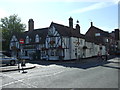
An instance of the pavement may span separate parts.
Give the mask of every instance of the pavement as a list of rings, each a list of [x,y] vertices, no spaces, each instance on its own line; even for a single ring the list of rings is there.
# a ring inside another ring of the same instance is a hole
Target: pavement
[[[99,60],[98,57],[93,57],[95,58],[90,58],[77,60],[73,60],[59,61],[51,61],[41,60],[27,61],[26,66],[22,68],[20,64],[20,69],[18,69],[18,65],[12,66],[6,66],[0,67],[0,72],[5,72],[14,71],[21,70],[32,69],[38,66],[37,65],[37,64],[41,65],[41,68],[44,64],[45,66],[48,65],[53,64],[60,65],[64,65],[69,67],[77,67],[78,66],[84,69],[86,69],[90,67],[95,67],[96,65],[100,65],[105,63],[107,62],[102,62],[100,58]],[[109,59],[113,58],[115,56],[110,56]],[[72,66],[71,65],[72,63]],[[74,66],[73,65],[74,63]],[[77,65],[78,64],[80,65]]]
[[[12,66],[6,66],[0,67],[0,72],[5,72],[14,71],[21,70],[32,69],[36,67],[34,64],[26,63],[26,66],[22,67],[21,68],[21,64],[19,69],[18,70],[18,65]]]

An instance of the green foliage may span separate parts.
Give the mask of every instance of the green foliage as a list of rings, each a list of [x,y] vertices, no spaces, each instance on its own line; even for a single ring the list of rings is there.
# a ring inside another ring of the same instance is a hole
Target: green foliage
[[[24,31],[26,27],[26,25],[21,23],[21,20],[17,15],[13,14],[15,15],[11,15],[8,17],[1,18],[0,23],[1,21],[0,27],[2,30],[2,45],[3,43],[2,47],[3,45],[2,49],[5,50],[9,50],[9,47],[10,39],[12,35],[12,34],[18,32],[16,33],[20,33],[24,32]]]

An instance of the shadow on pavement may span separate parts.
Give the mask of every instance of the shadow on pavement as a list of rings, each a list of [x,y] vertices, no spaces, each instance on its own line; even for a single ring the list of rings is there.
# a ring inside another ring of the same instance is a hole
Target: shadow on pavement
[[[13,65],[1,64],[0,67],[4,67],[11,66],[12,67],[13,66],[17,66],[17,64]]]
[[[86,69],[95,67],[100,66],[101,66],[108,63],[107,61],[103,62],[95,62],[97,63],[93,62],[89,63],[91,62],[80,63],[70,64],[59,64],[57,65],[61,65],[65,67],[75,68]]]
[[[48,66],[53,64],[65,67],[73,68],[86,69],[92,68],[100,66],[104,66],[106,64],[111,63],[109,60],[105,61],[101,60],[97,60],[97,58],[91,58],[89,59],[84,59],[80,61],[75,60],[73,61],[46,61],[42,60],[36,61],[30,61],[30,63],[37,64],[41,65]]]

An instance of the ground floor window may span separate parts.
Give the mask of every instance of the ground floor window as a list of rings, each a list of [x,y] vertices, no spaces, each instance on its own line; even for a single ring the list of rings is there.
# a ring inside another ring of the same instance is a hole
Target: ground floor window
[[[41,56],[45,56],[46,55],[45,51],[42,51],[41,54]]]
[[[56,50],[52,49],[54,50],[51,50],[51,56],[56,56]]]
[[[64,56],[64,54],[63,49],[52,49],[54,50],[50,50],[50,56]]]

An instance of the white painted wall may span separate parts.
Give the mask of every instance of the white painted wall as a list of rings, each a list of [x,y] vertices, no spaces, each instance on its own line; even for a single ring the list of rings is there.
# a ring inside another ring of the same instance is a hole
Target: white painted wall
[[[82,57],[83,52],[82,54],[83,50],[84,49],[82,49],[84,45],[84,39],[74,37],[70,37],[71,41],[70,40],[71,46],[71,47],[69,51],[70,52],[71,50],[70,56],[72,57],[69,59],[78,59],[80,57]],[[80,41],[80,40],[82,40],[82,44]],[[78,43],[79,42],[79,45]]]
[[[90,42],[85,42],[85,44],[87,47],[85,54],[85,58],[92,57],[94,53],[93,49],[94,51],[93,46],[94,45]]]
[[[65,55],[64,60],[69,60],[70,58],[70,51],[71,49],[70,48],[71,42],[69,37],[62,37],[64,43],[62,43],[63,48],[67,48],[65,49],[64,50],[64,57]]]
[[[105,55],[106,53],[106,51],[105,46],[102,46],[102,55]]]

